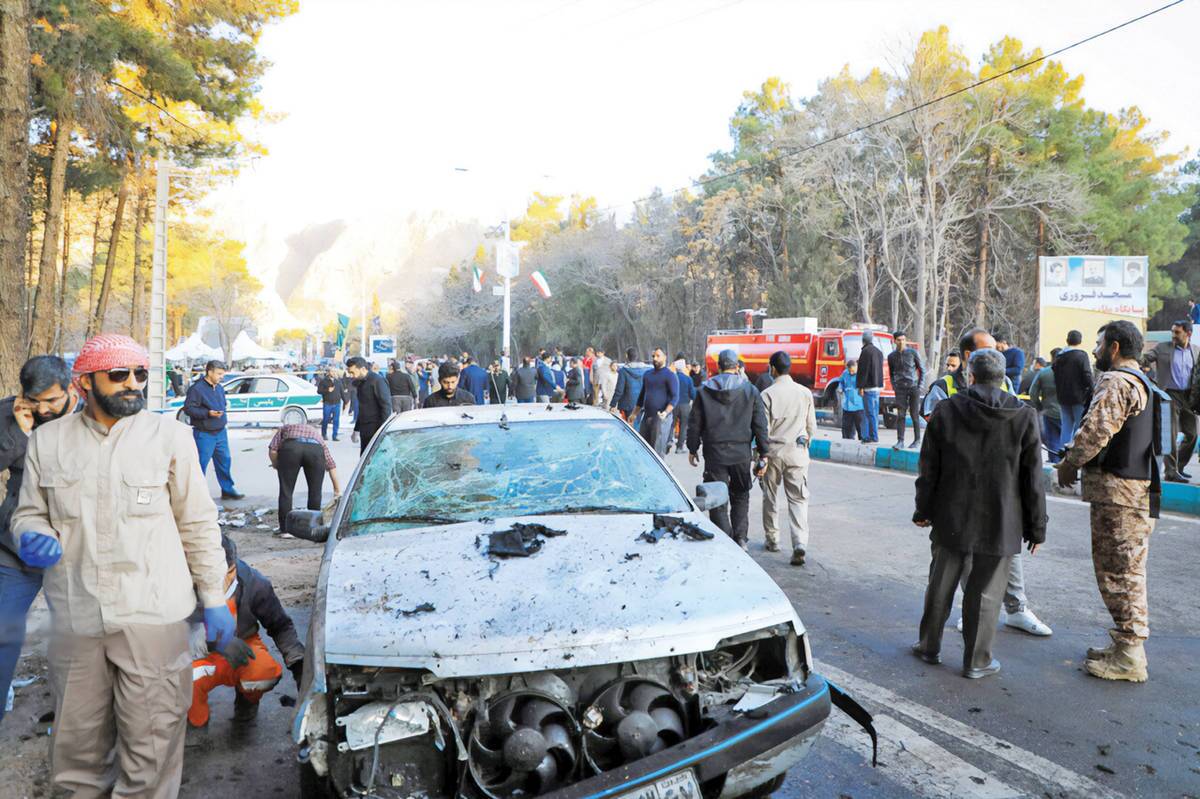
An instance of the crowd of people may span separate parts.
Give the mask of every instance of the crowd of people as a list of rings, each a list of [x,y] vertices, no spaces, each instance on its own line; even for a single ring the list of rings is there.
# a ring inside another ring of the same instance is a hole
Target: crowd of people
[[[72,368],[56,356],[31,357],[20,370],[20,394],[0,401],[0,468],[10,475],[0,516],[0,692],[9,690],[33,599],[44,590],[51,617],[50,675],[53,694],[52,781],[56,787],[89,795],[175,795],[181,783],[184,731],[209,723],[208,695],[220,685],[236,689],[234,722],[247,723],[286,670],[300,684],[305,649],[268,578],[238,558],[236,543],[222,534],[204,472],[213,463],[224,500],[241,498],[231,475],[222,363],[213,361],[187,389],[184,409],[192,429],[144,408],[149,359],[144,347],[125,336],[103,333],[86,342]],[[915,655],[929,663],[940,663],[942,635],[960,589],[964,677],[981,679],[1000,670],[992,645],[999,620],[1036,636],[1052,632],[1027,606],[1022,561],[1046,543],[1047,521],[1042,449],[1057,463],[1057,481],[1066,488],[1083,478],[1083,499],[1091,505],[1093,567],[1102,598],[1113,619],[1109,646],[1088,649],[1084,668],[1099,679],[1146,681],[1146,557],[1159,499],[1158,428],[1170,427],[1163,478],[1182,480],[1195,443],[1195,401],[1200,395],[1200,353],[1188,318],[1144,358],[1142,333],[1122,320],[1102,326],[1090,361],[1078,330],[1068,334],[1065,346],[1025,367],[1022,350],[980,328],[966,332],[921,400],[925,365],[899,332],[887,362],[898,397],[900,441],[910,419],[920,454],[913,523],[930,530],[931,564]],[[268,459],[280,475],[279,518],[287,519],[297,476],[306,474],[309,509],[319,509],[324,476],[340,495],[341,481],[326,441],[338,439],[341,412],[354,415],[353,433],[363,449],[391,415],[412,409],[496,403],[562,402],[598,405],[625,420],[663,457],[685,451],[707,483],[723,483],[729,498],[711,508],[711,520],[743,548],[747,547],[751,489],[759,480],[766,551],[780,551],[781,488],[790,530],[791,565],[805,566],[808,546],[809,447],[817,432],[813,392],[793,379],[790,355],[777,351],[755,385],[736,351],[721,351],[713,375],[681,354],[671,361],[660,346],[645,363],[630,349],[620,364],[592,347],[577,357],[546,349],[507,371],[494,361],[484,368],[471,356],[397,360],[384,375],[359,356],[312,377],[325,405],[321,425],[282,425],[268,444]],[[883,357],[865,333],[863,351],[842,376],[843,418],[865,441],[876,440]],[[260,639],[264,629],[280,654],[278,660]]]

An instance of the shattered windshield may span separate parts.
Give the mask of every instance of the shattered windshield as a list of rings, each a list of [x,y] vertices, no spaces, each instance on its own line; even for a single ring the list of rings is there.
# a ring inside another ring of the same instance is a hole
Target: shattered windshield
[[[641,445],[634,432],[618,420],[536,421],[508,425],[474,424],[386,432],[374,449],[351,496],[350,510],[341,535],[480,519],[553,513],[613,512],[676,513],[691,510],[687,499],[657,461]]]

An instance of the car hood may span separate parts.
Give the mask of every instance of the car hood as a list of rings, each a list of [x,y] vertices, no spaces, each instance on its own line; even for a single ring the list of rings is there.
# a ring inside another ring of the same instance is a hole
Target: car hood
[[[332,663],[427,669],[440,677],[478,676],[624,662],[713,649],[722,638],[790,621],[801,632],[800,623],[786,595],[750,557],[698,512],[684,516],[716,534],[711,541],[664,538],[655,545],[637,538],[652,527],[652,515],[617,514],[501,519],[349,537],[338,542],[331,553],[324,612],[326,661]],[[485,554],[489,533],[508,528],[512,521],[544,523],[567,534],[546,539],[542,549],[529,557],[494,559]]]

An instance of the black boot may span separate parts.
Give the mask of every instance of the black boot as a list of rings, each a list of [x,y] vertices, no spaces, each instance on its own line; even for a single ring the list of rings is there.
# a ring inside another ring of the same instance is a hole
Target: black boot
[[[247,699],[239,691],[235,698],[235,708],[232,721],[236,724],[250,724],[255,722],[259,707],[259,703]]]

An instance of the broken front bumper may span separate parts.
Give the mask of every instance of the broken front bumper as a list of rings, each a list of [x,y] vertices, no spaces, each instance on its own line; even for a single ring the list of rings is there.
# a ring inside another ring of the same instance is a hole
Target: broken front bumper
[[[706,797],[730,797],[744,794],[776,777],[802,759],[829,715],[832,702],[831,687],[823,677],[813,673],[802,690],[783,696],[745,713],[740,713],[715,727],[660,753],[641,759],[621,768],[580,781],[546,796],[558,799],[605,799],[652,786],[656,781],[690,768]]]

